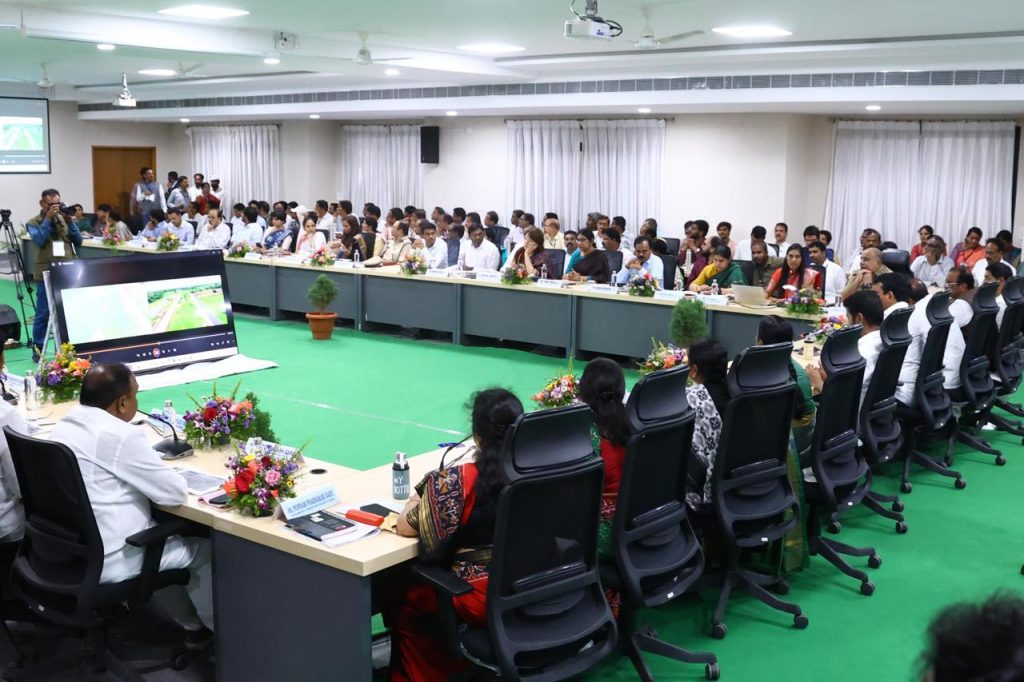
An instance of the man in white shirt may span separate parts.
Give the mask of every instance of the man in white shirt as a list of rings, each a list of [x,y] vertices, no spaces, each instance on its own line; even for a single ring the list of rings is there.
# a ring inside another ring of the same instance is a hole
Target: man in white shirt
[[[872,228],[867,228],[860,234],[860,247],[852,252],[846,262],[846,266],[848,274],[853,274],[861,269],[861,255],[863,251],[872,248],[880,250],[882,241],[880,233],[876,230]]]
[[[205,227],[199,231],[195,244],[195,250],[202,250],[222,249],[226,248],[230,240],[231,232],[228,226],[222,222],[221,213],[220,209],[210,209],[207,216],[207,223]]]
[[[195,230],[192,225],[182,219],[181,211],[173,206],[167,210],[167,218],[170,226],[167,231],[176,235],[179,239],[181,244],[192,244],[195,240]]]
[[[133,214],[140,217],[142,222],[148,221],[152,209],[166,210],[167,205],[163,189],[155,179],[155,172],[152,168],[144,167],[141,171],[141,181],[135,184],[132,190],[131,201],[131,210]]]
[[[242,243],[247,243],[251,246],[255,246],[263,241],[263,231],[257,222],[258,213],[254,207],[249,207],[245,209],[244,216],[245,224],[240,228],[234,229],[232,235],[230,243],[231,246],[236,246]]]
[[[329,205],[327,201],[322,199],[316,201],[315,210],[317,218],[317,225],[316,229],[325,233],[325,237],[329,239],[333,237],[335,226],[335,217],[329,211]]]
[[[210,182],[211,186],[211,192],[220,200],[222,208],[224,205],[224,200],[226,192],[220,185],[220,180],[216,178],[212,178]]]
[[[813,240],[808,247],[808,252],[812,263],[825,268],[824,279],[824,288],[823,295],[826,301],[830,303],[839,299],[846,284],[846,274],[842,267],[827,259],[827,248],[823,241]]]
[[[16,542],[22,538],[24,530],[24,514],[20,499],[20,489],[7,440],[0,432],[0,543]],[[27,435],[30,433],[28,425],[16,409],[5,401],[0,400],[0,428],[9,427],[16,432]],[[4,334],[0,334],[0,349],[4,340]],[[2,360],[2,351],[0,351],[0,360]]]
[[[916,401],[914,393],[925,337],[911,332],[911,341],[906,351],[899,375],[899,383],[895,390],[895,396],[900,403],[908,407],[915,407]],[[879,276],[873,287],[882,304],[884,317],[888,317],[892,312],[909,307],[909,301],[911,297],[911,277],[900,273],[887,273]]]
[[[469,244],[463,243],[460,252],[460,258],[462,269],[471,271],[486,270],[498,271],[500,263],[500,254],[496,246],[485,238],[485,233],[481,225],[475,224],[469,227]]]
[[[626,219],[622,216],[616,216],[611,219],[611,227],[614,227],[620,233],[622,243],[632,244],[637,235],[627,231],[627,224]]]
[[[985,252],[985,257],[979,260],[973,267],[972,272],[976,283],[985,281],[985,273],[988,266],[992,264],[1002,263],[1013,270],[1012,266],[1004,260],[1005,252],[1005,246],[1001,239],[995,238],[991,238],[986,241]]]
[[[437,231],[436,226],[431,223],[425,221],[421,223],[421,231],[422,237],[414,242],[413,247],[422,250],[427,261],[428,268],[433,269],[443,269],[447,267],[448,251],[446,241],[437,238]]]
[[[858,341],[858,350],[866,362],[860,398],[862,403],[883,345],[880,333],[880,327],[883,320],[882,304],[877,294],[870,290],[857,290],[844,301],[848,321],[852,325],[860,324],[862,328],[861,335]],[[810,365],[806,370],[814,393],[820,393],[827,374],[821,365]]]
[[[944,388],[952,390],[960,387],[960,367],[965,348],[965,339],[958,325],[954,322],[950,324],[942,362],[943,366]],[[909,330],[911,334],[922,336],[924,344],[926,341],[931,328],[927,315],[927,308],[934,295],[929,294],[926,284],[916,279],[911,282],[911,301],[915,307],[909,322]]]
[[[955,324],[962,329],[968,325],[973,320],[973,300],[975,293],[975,281],[969,269],[965,266],[956,266],[947,274],[946,285],[950,292],[951,298],[949,309],[954,318]]]
[[[544,247],[547,249],[556,249],[565,250],[565,241],[560,229],[560,224],[557,218],[548,218],[543,221],[542,229],[544,233]]]
[[[626,284],[631,278],[647,272],[657,281],[657,288],[664,288],[664,262],[658,257],[653,255],[650,239],[644,236],[638,236],[633,243],[634,247],[633,258],[626,262],[617,277],[617,284]]]
[[[184,212],[190,200],[188,190],[190,186],[190,182],[188,176],[180,176],[168,195],[166,202],[167,208],[175,207]]]
[[[1005,284],[1014,274],[1013,270],[1007,265],[1003,263],[989,264],[985,271],[984,282],[996,282],[998,286],[995,302],[998,307],[998,311],[996,315],[996,323],[997,329],[1001,328],[1002,321],[1007,307],[1005,300],[1002,295]]]
[[[944,255],[945,244],[941,237],[933,236],[926,240],[923,254],[915,259],[910,266],[911,271],[915,278],[929,285],[942,286],[949,272],[954,266],[952,259]]]
[[[633,253],[621,244],[621,236],[617,229],[611,227],[604,229],[601,233],[601,241],[605,250],[612,252],[618,251],[622,253],[622,262],[623,266],[634,259]]]
[[[192,201],[189,205],[185,215],[182,216],[183,220],[191,224],[195,229],[197,233],[206,226],[206,216],[199,212],[199,203]]]
[[[788,224],[780,222],[775,225],[774,230],[774,241],[767,244],[769,251],[769,255],[782,258],[784,257],[789,247],[790,243],[788,239]]]
[[[51,439],[69,446],[77,458],[104,546],[104,561],[100,583],[121,582],[141,573],[144,550],[127,545],[125,538],[155,525],[150,505],[179,505],[187,502],[187,485],[184,478],[172,470],[148,444],[143,427],[130,425],[138,411],[137,382],[131,371],[123,364],[94,365],[83,381],[79,403],[53,429]],[[200,642],[209,641],[213,623],[212,583],[209,540],[172,536],[166,542],[160,566],[161,570],[188,568],[191,575],[187,600],[178,585],[154,593],[154,599],[177,622],[190,633],[186,643],[200,646]]]
[[[188,191],[190,201],[195,202],[198,197],[202,195],[202,187],[205,182],[205,176],[201,173],[193,173],[193,182]]]
[[[757,241],[764,241],[766,237],[766,229],[762,226],[758,225],[751,229],[751,238],[742,240],[738,242],[736,250],[734,252],[734,259],[749,261],[753,260],[752,255],[752,242]]]

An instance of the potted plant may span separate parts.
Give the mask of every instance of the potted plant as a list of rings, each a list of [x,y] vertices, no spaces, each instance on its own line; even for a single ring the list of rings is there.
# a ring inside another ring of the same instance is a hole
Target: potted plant
[[[676,346],[682,349],[688,349],[692,343],[707,337],[708,331],[705,305],[696,299],[681,298],[673,310],[670,326],[670,334]]]
[[[338,293],[338,287],[327,275],[320,275],[309,288],[307,294],[310,301],[317,311],[306,313],[306,317],[313,335],[314,339],[325,340],[331,338],[337,313],[325,310],[334,300]]]

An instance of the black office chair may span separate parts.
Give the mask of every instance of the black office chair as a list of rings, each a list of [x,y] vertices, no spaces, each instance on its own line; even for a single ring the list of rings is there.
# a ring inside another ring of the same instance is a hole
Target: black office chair
[[[566,252],[562,249],[544,249],[544,253],[547,259],[548,267],[548,271],[547,275],[549,279],[561,279],[565,270]]]
[[[509,234],[510,228],[499,226],[493,227],[485,227],[485,236],[500,249],[502,249],[505,241]]]
[[[678,273],[678,262],[675,255],[663,254],[654,254],[651,256],[660,258],[663,264],[664,278],[664,289],[669,290],[674,289]]]
[[[620,251],[616,251],[602,250],[602,252],[605,256],[608,262],[609,268],[612,273],[618,272],[622,269],[623,261],[623,253]]]
[[[448,258],[447,262],[448,266],[458,265],[460,250],[460,244],[461,240],[457,239],[452,239],[450,240],[446,240],[448,254]]]
[[[908,251],[895,249],[890,249],[881,251],[881,262],[892,271],[897,273],[910,274],[910,256]]]
[[[738,266],[743,274],[748,285],[753,285],[754,271],[754,265],[753,261],[745,260],[734,260],[733,262]]]
[[[857,548],[822,536],[822,525],[841,509],[848,509],[860,504],[871,490],[872,473],[857,445],[858,406],[866,362],[857,350],[861,327],[854,326],[836,332],[827,339],[822,350],[821,361],[828,374],[820,395],[808,458],[814,475],[814,481],[804,481],[804,493],[809,506],[808,527],[809,552],[813,555],[820,555],[844,573],[860,581],[860,592],[865,595],[872,595],[874,587],[867,574],[852,567],[840,554],[869,557],[869,567],[876,568],[882,564],[874,548]]]
[[[1019,417],[1024,417],[1024,408],[1009,401],[1008,397],[1014,395],[1021,384],[1024,367],[1024,337],[1021,332],[1024,321],[1024,277],[1013,277],[1004,284],[1003,297],[1006,307],[1002,323],[989,350],[990,362],[997,379],[996,386],[996,397],[993,406]],[[1024,428],[1019,421],[1010,419],[992,411],[989,415],[989,422],[993,424],[1000,430],[1024,438]]]
[[[815,263],[809,263],[807,266],[808,268],[817,272],[821,274],[820,281],[820,291],[823,293],[825,290],[826,283],[827,269],[824,265],[819,265]]]
[[[686,494],[686,477],[694,426],[694,414],[686,399],[687,367],[681,366],[643,376],[631,392],[626,410],[633,435],[628,440],[612,533],[613,561],[601,561],[602,584],[622,593],[622,605],[619,623],[621,641],[641,679],[648,682],[654,678],[640,655],[644,651],[687,663],[704,663],[707,680],[719,679],[716,655],[710,653],[694,653],[663,641],[649,625],[637,626],[637,611],[641,608],[660,606],[684,594],[702,575],[704,564],[703,551],[687,517]]]
[[[793,615],[795,628],[804,629],[808,623],[799,606],[779,600],[763,587],[781,583],[780,578],[738,568],[740,551],[764,547],[780,539],[801,521],[799,503],[787,474],[787,463],[791,417],[797,389],[790,372],[791,343],[747,348],[736,358],[728,375],[730,402],[723,420],[722,432],[712,478],[713,506],[718,519],[727,553],[720,596],[712,621],[712,635],[720,639],[728,633],[723,618],[732,590],[737,587],[771,607]]]
[[[996,465],[1005,465],[1005,459],[1000,451],[980,435],[980,428],[989,421],[991,410],[996,398],[996,387],[991,375],[991,365],[989,354],[993,337],[997,336],[996,317],[999,308],[995,302],[997,284],[991,281],[978,288],[972,303],[973,317],[965,332],[966,346],[960,370],[961,386],[950,394],[955,408],[960,410],[956,438],[974,449],[995,456]]]
[[[138,672],[129,668],[109,647],[108,624],[103,612],[124,602],[146,602],[155,590],[174,585],[186,585],[189,581],[188,569],[159,570],[166,538],[187,530],[187,523],[181,519],[162,523],[130,536],[126,541],[131,546],[145,549],[140,576],[122,582],[101,584],[100,579],[104,561],[104,546],[75,455],[63,444],[24,436],[5,426],[4,430],[20,486],[25,515],[25,535],[12,567],[11,588],[16,597],[41,619],[55,625],[86,633],[88,654],[94,667],[108,669],[123,680],[142,680]],[[167,654],[172,668],[179,670],[186,668],[190,660],[181,648],[170,650],[136,652],[147,661]],[[49,660],[43,667],[52,672],[78,663],[81,656]],[[31,675],[42,673],[42,668],[24,671]]]
[[[473,628],[459,622],[451,599],[471,591],[471,587],[448,571],[435,566],[417,565],[412,571],[437,591],[440,614],[450,649],[479,668],[512,680],[562,680],[589,670],[613,651],[617,641],[617,628],[601,587],[597,561],[597,530],[602,493],[603,463],[594,455],[590,432],[592,417],[589,407],[580,405],[525,414],[508,430],[503,448],[503,464],[509,483],[499,496],[487,597],[487,627]]]
[[[681,240],[678,238],[666,237],[662,237],[667,247],[667,253],[677,257],[681,246]]]
[[[930,328],[922,352],[915,388],[915,408],[899,405],[897,415],[906,434],[904,462],[901,489],[909,493],[912,489],[910,474],[912,464],[917,464],[943,476],[956,479],[956,486],[961,489],[965,484],[962,475],[947,466],[953,438],[948,438],[946,455],[941,462],[936,461],[926,453],[916,447],[920,439],[932,434],[942,434],[955,428],[952,405],[949,393],[944,387],[943,360],[947,341],[953,318],[948,309],[949,292],[934,294],[928,305],[926,313]]]
[[[883,344],[862,402],[858,419],[858,432],[864,457],[873,470],[893,460],[902,452],[905,436],[896,415],[898,403],[894,395],[899,379],[900,370],[907,350],[911,342],[908,324],[912,309],[906,308],[891,312],[883,321],[880,331]],[[896,521],[896,532],[905,534],[907,527],[902,512],[904,508],[902,501],[896,496],[885,495],[871,490],[862,500],[863,505],[879,515]],[[839,529],[839,512],[830,531],[835,532]],[[890,504],[892,509],[886,509],[882,504]]]

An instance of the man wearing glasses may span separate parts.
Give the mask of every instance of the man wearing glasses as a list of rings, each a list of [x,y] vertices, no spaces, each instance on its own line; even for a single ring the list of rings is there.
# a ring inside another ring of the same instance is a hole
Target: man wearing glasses
[[[929,286],[936,286],[943,287],[947,276],[954,264],[951,258],[943,255],[945,248],[944,240],[937,236],[931,236],[925,243],[924,254],[916,258],[910,267],[914,277]]]

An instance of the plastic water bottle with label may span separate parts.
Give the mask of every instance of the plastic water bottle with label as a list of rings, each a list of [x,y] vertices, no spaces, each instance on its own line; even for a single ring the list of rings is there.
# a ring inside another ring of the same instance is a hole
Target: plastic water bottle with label
[[[399,451],[395,453],[395,458],[393,466],[392,489],[392,495],[394,499],[403,500],[410,498],[410,473],[406,453]]]
[[[710,286],[710,295],[717,296],[720,292],[720,288],[718,284],[717,280],[713,280]]]
[[[354,248],[352,257],[353,263],[353,267],[361,267],[361,252],[358,248]]]
[[[543,263],[540,270],[540,279],[544,279],[544,280],[548,279],[548,274],[547,267],[546,263]]]
[[[26,410],[33,410],[38,407],[37,392],[34,373],[30,370],[26,374],[24,381],[23,392],[24,405]]]

